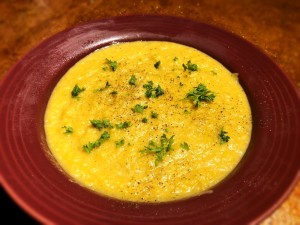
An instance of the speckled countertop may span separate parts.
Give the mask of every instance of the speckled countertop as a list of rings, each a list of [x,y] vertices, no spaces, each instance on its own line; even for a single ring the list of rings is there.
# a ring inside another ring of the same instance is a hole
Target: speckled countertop
[[[173,0],[112,0],[108,1],[100,0],[14,0],[0,0],[0,80],[11,66],[30,50],[45,39],[64,29],[87,21],[121,15],[142,14],[159,14],[185,17],[198,21],[202,21],[228,30],[246,39],[261,49],[278,64],[281,69],[289,76],[296,87],[300,92],[300,1],[294,0]],[[263,225],[300,225],[300,181],[290,195],[280,207],[261,223]],[[0,202],[4,202],[8,204],[13,204],[8,197],[1,196]],[[23,213],[17,206],[6,206],[18,213]],[[31,218],[19,217],[26,223]]]

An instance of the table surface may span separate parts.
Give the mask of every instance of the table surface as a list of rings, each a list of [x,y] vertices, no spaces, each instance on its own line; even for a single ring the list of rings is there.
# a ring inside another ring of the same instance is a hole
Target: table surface
[[[30,50],[45,39],[65,29],[91,20],[105,18],[113,16],[139,14],[158,14],[178,16],[208,23],[228,30],[251,42],[265,52],[288,76],[299,92],[300,90],[300,19],[300,1],[296,0],[198,0],[112,0],[108,1],[100,0],[83,0],[79,1],[67,0],[0,0],[0,79],[4,77],[9,68]],[[262,221],[261,225],[300,225],[300,181],[293,191],[278,209]],[[1,189],[0,196],[2,222],[9,212],[13,212],[13,217],[9,216],[10,224],[39,224],[28,215]]]

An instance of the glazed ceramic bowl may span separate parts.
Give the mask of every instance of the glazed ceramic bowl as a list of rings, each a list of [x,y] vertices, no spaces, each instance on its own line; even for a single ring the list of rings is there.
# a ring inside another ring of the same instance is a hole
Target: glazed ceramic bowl
[[[48,224],[157,224],[204,224],[256,224],[277,208],[288,195],[299,179],[300,139],[299,95],[288,78],[271,59],[255,46],[238,36],[217,27],[181,18],[168,16],[134,15],[94,21],[73,27],[46,40],[33,49],[12,67],[0,84],[0,155],[1,183],[12,199],[37,221]],[[51,93],[56,84],[65,72],[80,59],[95,50],[117,42],[128,42],[137,40],[151,40],[170,41],[193,47],[202,51],[219,61],[232,72],[239,74],[239,80],[249,99],[253,117],[253,129],[250,144],[245,155],[235,170],[224,180],[213,188],[213,193],[173,202],[152,204],[121,201],[98,195],[73,182],[57,168],[48,148],[43,125],[44,112]]]

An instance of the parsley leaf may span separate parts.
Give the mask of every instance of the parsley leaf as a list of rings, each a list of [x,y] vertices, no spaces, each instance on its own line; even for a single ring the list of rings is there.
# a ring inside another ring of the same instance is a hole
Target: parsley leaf
[[[94,148],[98,147],[103,144],[103,142],[109,139],[110,138],[110,134],[106,131],[104,132],[103,132],[99,139],[94,142],[89,142],[88,144],[84,145],[83,146],[83,150],[87,152],[88,153],[90,153]]]
[[[173,145],[174,139],[174,135],[169,138],[167,138],[166,134],[163,134],[160,139],[160,143],[159,144],[152,141],[149,142],[148,146],[146,146],[145,145],[144,150],[139,151],[142,153],[152,153],[156,155],[155,163],[156,167],[160,161],[161,162],[162,161],[164,156],[170,151],[173,150],[172,143]]]
[[[100,130],[104,128],[113,128],[113,126],[111,125],[109,120],[106,119],[102,121],[100,120],[90,120],[90,122],[92,125],[94,127]]]
[[[155,68],[158,69],[161,63],[161,61],[157,61],[154,65]]]
[[[132,75],[128,83],[131,85],[136,85],[136,80],[137,80],[135,76],[136,75]]]
[[[188,150],[189,150],[189,145],[185,142],[183,143],[180,144],[180,145],[183,149]]]
[[[158,117],[158,113],[157,113],[153,111],[151,111],[151,118],[157,118]]]
[[[146,90],[145,95],[147,98],[156,98],[164,94],[164,91],[160,86],[159,84],[156,88],[154,86],[153,88],[153,83],[154,82],[150,81],[148,83],[143,85],[143,86]]]
[[[129,127],[130,127],[131,123],[132,122],[125,121],[127,122],[120,123],[115,125],[117,129],[125,129]]]
[[[147,118],[143,118],[142,121],[143,123],[147,123],[148,121],[148,119]]]
[[[90,122],[92,125],[94,127],[100,130],[104,127],[103,126],[102,121],[98,120],[90,120]]]
[[[113,91],[109,93],[112,95],[117,95],[119,93],[117,91]]]
[[[143,106],[139,104],[138,104],[134,106],[135,107],[130,109],[134,112],[140,113],[143,113],[144,109],[148,108],[148,106]]]
[[[122,137],[122,139],[115,142],[116,144],[116,146],[117,148],[123,146],[125,143],[125,141]]]
[[[64,134],[65,133],[68,134],[73,133],[73,128],[70,126],[63,126],[62,128],[66,129],[65,130]]]
[[[230,137],[226,134],[229,132],[227,132],[222,129],[221,130],[219,134],[220,145],[221,144],[223,144],[229,141]]]
[[[112,61],[106,58],[106,61],[110,67],[112,71],[116,71],[117,67],[117,61]]]
[[[185,72],[187,70],[192,71],[197,71],[198,69],[198,68],[197,64],[195,64],[191,63],[191,60],[188,60],[186,64],[182,64],[183,67]]]
[[[81,88],[76,84],[73,89],[71,93],[71,95],[73,98],[78,97],[79,94],[85,90],[85,88],[83,87]]]
[[[213,70],[211,70],[211,72],[213,75],[217,75],[217,72]]]
[[[109,82],[107,80],[104,88],[95,89],[97,90],[95,91],[100,91],[100,92],[105,90],[106,89],[111,86]]]
[[[113,127],[108,119],[104,119],[103,122],[104,129],[105,128],[113,128]]]
[[[202,101],[207,102],[211,102],[214,100],[215,96],[216,95],[209,90],[208,90],[204,84],[199,84],[198,87],[196,87],[187,94],[186,97],[188,99],[194,104],[194,106],[198,108],[200,106],[200,102]]]

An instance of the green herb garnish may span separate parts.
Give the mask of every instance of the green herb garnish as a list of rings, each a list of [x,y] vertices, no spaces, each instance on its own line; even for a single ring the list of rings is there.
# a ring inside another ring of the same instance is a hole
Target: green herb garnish
[[[94,127],[100,130],[104,127],[102,123],[102,121],[98,120],[90,120],[90,122],[92,125]]]
[[[156,155],[155,163],[156,167],[160,161],[161,162],[162,161],[164,156],[171,150],[173,150],[172,143],[173,145],[174,139],[174,135],[169,138],[167,138],[166,134],[163,134],[160,139],[160,143],[159,144],[152,141],[149,142],[148,146],[146,146],[145,145],[144,150],[139,151],[142,153],[152,153]]]
[[[161,63],[161,61],[157,61],[154,65],[155,68],[158,69]]]
[[[71,95],[73,98],[78,97],[79,94],[85,90],[85,88],[83,87],[81,88],[76,84],[73,89],[71,93]]]
[[[136,75],[132,75],[128,83],[131,85],[136,85],[136,80],[137,80],[135,76]]]
[[[186,64],[182,64],[182,65],[184,69],[185,72],[187,70],[192,71],[197,71],[198,69],[198,68],[197,64],[195,64],[191,63],[191,60],[188,60]]]
[[[117,91],[113,91],[109,93],[112,95],[117,95],[119,93]]]
[[[188,150],[189,150],[189,145],[185,142],[183,143],[180,144],[180,145],[183,149]]]
[[[117,61],[112,61],[106,58],[106,61],[110,67],[112,71],[116,71],[117,67]]]
[[[143,123],[147,123],[148,121],[148,119],[147,118],[143,118],[142,121]]]
[[[113,128],[113,126],[111,125],[109,120],[105,119],[106,120],[90,120],[90,122],[92,125],[94,127],[100,130],[104,128]]]
[[[90,142],[88,143],[89,144],[83,145],[83,150],[87,152],[88,153],[90,153],[94,148],[99,147],[102,143],[110,138],[110,134],[106,131],[103,133],[102,134],[98,140],[94,142]]]
[[[217,75],[217,71],[216,73],[213,69],[211,72],[213,75]]]
[[[174,57],[173,60],[174,62],[178,60],[178,57]]]
[[[148,83],[143,85],[143,86],[146,90],[145,95],[147,98],[156,98],[164,94],[164,91],[160,86],[159,84],[157,87],[153,87],[153,83],[154,82],[150,81]]]
[[[129,127],[130,127],[131,123],[132,122],[125,121],[127,122],[120,123],[115,125],[117,129],[125,129]]]
[[[108,119],[104,119],[103,122],[104,129],[105,128],[113,128],[113,127]]]
[[[227,134],[229,132],[227,132],[222,129],[221,130],[219,134],[220,145],[221,144],[223,144],[228,142],[230,138]]]
[[[145,105],[145,106],[138,104],[133,107],[135,108],[131,108],[132,111],[138,113],[143,113],[144,109],[146,109],[148,106]]]
[[[73,133],[73,128],[70,126],[63,126],[62,128],[66,129],[65,130],[64,134],[65,133],[68,134]]]
[[[200,102],[211,102],[214,100],[215,96],[216,95],[209,90],[208,90],[204,84],[199,84],[198,87],[196,87],[187,94],[186,97],[188,99],[193,103],[195,107],[199,107],[200,106]]]
[[[115,142],[117,148],[118,148],[124,145],[125,143],[125,141],[122,137],[122,139]]]
[[[157,113],[153,111],[151,111],[151,118],[157,118],[158,117],[158,113]]]
[[[96,90],[96,91],[100,91],[101,92],[110,87],[111,86],[109,82],[107,80],[105,86],[105,87],[97,89]]]

